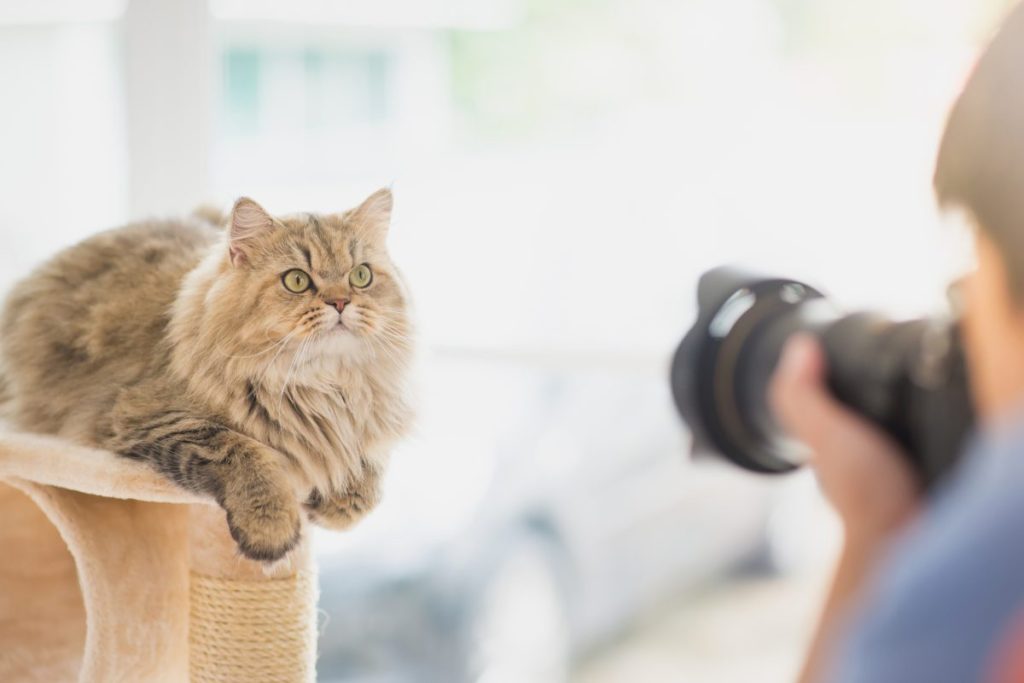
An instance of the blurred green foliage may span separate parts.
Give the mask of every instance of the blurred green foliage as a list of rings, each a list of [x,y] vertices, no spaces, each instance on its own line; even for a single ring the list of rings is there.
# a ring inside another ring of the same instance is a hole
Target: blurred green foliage
[[[810,61],[833,64],[845,72],[861,74],[860,81],[869,82],[891,53],[952,42],[978,44],[985,39],[1014,0],[965,0],[938,2],[934,0],[831,0],[525,0],[521,22],[507,29],[483,32],[455,31],[450,36],[455,101],[467,127],[488,138],[513,138],[532,134],[545,127],[571,125],[572,121],[599,115],[622,102],[698,102],[717,86],[709,82],[724,63],[735,69],[745,62],[758,69],[767,61]]]

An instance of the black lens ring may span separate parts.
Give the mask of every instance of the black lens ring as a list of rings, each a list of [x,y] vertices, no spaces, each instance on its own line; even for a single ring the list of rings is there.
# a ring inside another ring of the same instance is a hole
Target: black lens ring
[[[781,294],[782,288],[793,282],[782,280],[771,280],[753,285],[747,288],[755,297],[755,303],[737,319],[723,340],[715,346],[711,391],[720,423],[718,431],[722,437],[720,445],[725,455],[749,469],[755,469],[762,472],[779,473],[790,471],[798,466],[765,451],[759,444],[760,440],[743,417],[739,406],[735,376],[739,362],[752,337],[752,332],[767,320],[777,316],[781,311],[792,308],[797,304],[783,300]]]

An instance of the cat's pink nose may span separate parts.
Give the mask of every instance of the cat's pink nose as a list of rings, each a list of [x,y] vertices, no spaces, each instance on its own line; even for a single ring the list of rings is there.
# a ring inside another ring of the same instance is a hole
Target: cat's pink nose
[[[327,300],[325,303],[330,306],[332,306],[337,309],[339,313],[341,313],[350,300],[345,298],[333,300]]]

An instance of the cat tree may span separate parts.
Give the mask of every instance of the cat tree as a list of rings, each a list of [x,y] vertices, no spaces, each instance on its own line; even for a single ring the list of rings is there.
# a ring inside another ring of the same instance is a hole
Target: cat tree
[[[315,680],[316,577],[307,542],[293,552],[290,561],[270,571],[239,556],[219,507],[177,488],[142,464],[119,458],[110,453],[76,446],[59,439],[0,430],[0,680],[11,683],[112,682],[183,683],[229,682],[306,683]]]

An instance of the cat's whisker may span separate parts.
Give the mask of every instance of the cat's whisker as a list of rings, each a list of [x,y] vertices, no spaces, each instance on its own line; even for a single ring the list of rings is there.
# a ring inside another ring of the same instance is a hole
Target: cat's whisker
[[[403,322],[390,319],[383,316],[374,321],[382,327],[384,327],[396,331],[406,331],[409,326]]]
[[[249,359],[258,357],[273,350],[286,343],[298,332],[298,330],[294,330],[282,338],[273,343],[267,348],[254,354],[248,355],[239,355],[227,354],[215,346],[214,350],[220,353],[224,358],[233,359]]]
[[[273,369],[281,355],[287,347],[284,344],[277,352],[264,369],[263,373],[261,374],[261,378],[265,380],[270,370]],[[299,330],[298,329],[294,331],[293,330],[293,334],[297,334]]]
[[[379,349],[391,359],[396,361],[404,359],[406,356],[406,350],[391,343],[378,343],[375,348]]]
[[[269,374],[276,366],[278,360],[286,347],[282,346],[268,364],[264,368],[260,375],[259,382],[261,383],[265,383]],[[304,331],[304,327],[300,325],[288,336],[298,335]],[[294,352],[292,358],[294,361]]]
[[[309,339],[307,336],[299,345],[295,353],[293,353],[288,370],[283,381],[281,393],[279,397],[278,408],[280,410],[280,403],[283,398],[284,394],[287,390],[291,377],[297,365],[301,366],[301,362],[297,362],[303,356],[309,345]]]
[[[403,335],[397,335],[393,333],[378,331],[374,338],[381,344],[390,344],[397,349],[402,350],[407,350],[409,347],[409,341],[407,337]]]
[[[382,334],[378,334],[375,340],[376,345],[387,346],[397,351],[407,350],[408,348],[407,344],[403,338],[397,337],[393,337]]]
[[[379,349],[393,362],[400,365],[404,365],[406,361],[402,352],[406,349],[397,348],[393,343],[381,339],[382,343],[374,346],[375,350]]]
[[[393,344],[398,348],[408,348],[408,339],[406,336],[388,332],[378,332],[377,338],[383,341],[389,342]]]

